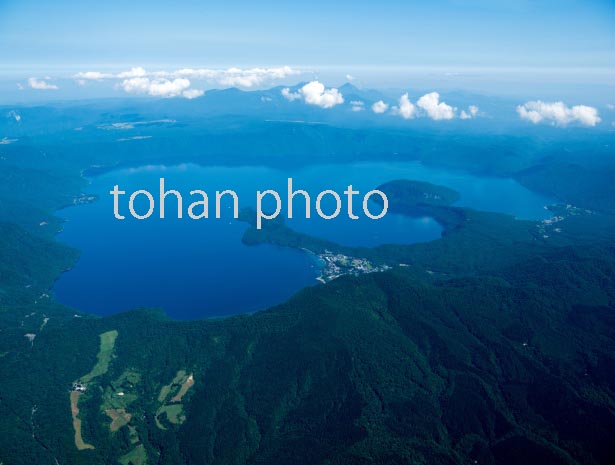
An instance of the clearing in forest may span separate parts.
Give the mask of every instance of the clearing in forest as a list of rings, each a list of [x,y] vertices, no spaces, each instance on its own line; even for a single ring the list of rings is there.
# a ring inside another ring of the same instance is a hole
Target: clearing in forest
[[[111,432],[116,432],[122,427],[129,423],[131,418],[131,414],[126,412],[122,407],[121,409],[108,409],[104,412],[110,417],[112,421],[109,427]]]
[[[143,444],[139,444],[139,445],[135,447],[129,452],[120,458],[119,460],[122,465],[131,465],[129,464],[138,465],[145,465],[147,459],[147,455]]]
[[[104,374],[107,372],[112,358],[116,339],[119,331],[113,330],[100,334],[100,347],[97,356],[97,362],[90,373],[81,378],[81,382],[85,383],[89,382],[94,378]]]
[[[71,413],[73,421],[74,435],[74,439],[75,445],[78,450],[94,449],[93,445],[85,443],[82,437],[81,428],[81,419],[78,418],[79,411],[78,406],[78,402],[81,392],[74,391],[70,393]]]
[[[194,384],[194,376],[191,372],[188,376],[185,370],[179,370],[171,383],[162,387],[158,396],[158,401],[162,404],[158,409],[155,417],[156,423],[159,428],[164,430],[166,428],[160,420],[165,417],[168,422],[178,425],[183,423],[186,418],[183,409],[182,401],[185,395]]]
[[[78,404],[80,396],[87,390],[87,383],[91,383],[94,378],[107,373],[113,354],[115,343],[118,333],[115,329],[104,333],[100,334],[100,344],[96,363],[90,372],[73,383],[73,389],[70,393],[70,400],[71,412],[73,423],[75,444],[78,450],[94,449],[94,446],[85,442],[82,437],[81,425],[82,421],[79,417],[79,411]]]

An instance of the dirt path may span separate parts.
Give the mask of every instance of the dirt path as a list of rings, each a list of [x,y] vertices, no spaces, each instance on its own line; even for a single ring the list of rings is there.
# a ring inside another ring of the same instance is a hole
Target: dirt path
[[[78,418],[79,411],[78,406],[78,402],[81,394],[80,392],[72,391],[70,394],[71,411],[73,422],[73,426],[75,434],[74,438],[76,446],[78,450],[94,449],[94,446],[88,444],[83,441],[81,430],[81,419]]]

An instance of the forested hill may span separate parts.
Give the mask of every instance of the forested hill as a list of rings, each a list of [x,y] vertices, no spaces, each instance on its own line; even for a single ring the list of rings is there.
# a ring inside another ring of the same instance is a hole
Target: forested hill
[[[615,318],[615,250],[565,248],[488,276],[450,280],[432,284],[417,280],[412,270],[401,268],[385,273],[341,278],[329,284],[304,290],[284,305],[257,314],[215,321],[175,322],[148,311],[130,312],[102,319],[76,318],[42,332],[28,349],[3,355],[1,364],[0,447],[3,463],[80,463],[85,464],[132,463],[195,464],[401,464],[606,464],[615,454],[611,436],[615,426]],[[89,387],[79,401],[82,441],[88,447],[77,451],[68,395],[72,382],[90,372]],[[117,331],[116,345],[104,348],[97,335]],[[112,422],[110,411],[130,414],[130,423]],[[187,387],[179,403],[177,398],[183,386]]]
[[[323,124],[264,121],[262,117],[219,115],[205,106],[195,113],[182,113],[165,103],[92,103],[22,108],[20,120],[0,118],[0,126],[14,143],[0,145],[0,465],[287,464],[323,465],[364,464],[611,465],[615,452],[612,436],[615,426],[615,194],[613,190],[612,132],[557,132],[560,128],[545,128],[528,137],[484,133],[460,134],[407,127],[338,127],[348,114]],[[245,244],[271,243],[320,253],[328,250],[371,263],[378,272],[359,276],[343,276],[302,291],[285,304],[256,314],[209,321],[171,322],[161,311],[139,310],[101,318],[58,304],[50,290],[60,274],[74,266],[80,253],[54,238],[63,225],[55,212],[64,206],[92,201],[82,172],[156,163],[236,164],[293,167],[318,162],[355,162],[363,160],[408,161],[515,178],[533,189],[556,197],[563,204],[550,206],[554,218],[543,221],[521,221],[505,215],[451,206],[457,195],[444,187],[399,180],[384,186],[396,200],[397,214],[427,214],[445,226],[443,238],[427,243],[348,248],[294,231],[281,222],[271,222],[260,232],[248,227],[243,238]],[[118,130],[139,138],[139,148],[118,135]]]

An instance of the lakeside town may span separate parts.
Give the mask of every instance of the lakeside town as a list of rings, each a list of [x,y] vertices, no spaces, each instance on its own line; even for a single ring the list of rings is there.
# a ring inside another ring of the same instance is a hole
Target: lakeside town
[[[316,279],[323,283],[329,282],[341,276],[348,275],[352,275],[356,276],[362,274],[386,271],[392,267],[386,265],[376,266],[366,259],[347,256],[339,253],[335,254],[325,249],[325,252],[317,255],[323,263],[323,267],[320,276]]]
[[[561,204],[555,204],[543,207],[554,215],[552,217],[541,221],[537,225],[538,232],[542,237],[544,239],[548,239],[552,233],[560,233],[564,230],[561,225],[562,221],[571,216],[590,215],[595,213],[591,210],[577,207],[570,204],[563,205]]]

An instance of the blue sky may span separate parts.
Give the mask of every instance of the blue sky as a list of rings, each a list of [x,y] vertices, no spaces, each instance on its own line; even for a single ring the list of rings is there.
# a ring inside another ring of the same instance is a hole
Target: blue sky
[[[0,0],[0,78],[38,76],[69,77],[80,71],[119,71],[138,66],[154,69],[210,67],[291,66],[338,78],[350,73],[364,79],[366,85],[400,86],[408,73],[423,74],[426,81],[435,72],[447,76],[481,73],[500,77],[502,83],[522,82],[528,87],[534,79],[541,86],[553,79],[564,86],[585,83],[607,86],[615,71],[615,0],[518,0],[510,1],[454,0],[404,1],[382,0],[376,3],[357,0],[296,2],[228,0],[222,1],[62,1]],[[480,80],[474,79],[473,87],[480,88]]]
[[[505,1],[491,2],[472,0],[391,1],[367,2],[357,0],[328,2],[318,0],[306,2],[243,1],[239,0],[158,2],[154,1],[61,1],[1,0],[0,6],[0,58],[3,68],[37,67],[61,69],[90,65],[100,67],[147,65],[168,66],[172,65],[245,66],[250,65],[375,66],[554,67],[611,67],[615,65],[615,4],[614,0]]]

